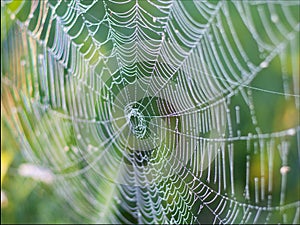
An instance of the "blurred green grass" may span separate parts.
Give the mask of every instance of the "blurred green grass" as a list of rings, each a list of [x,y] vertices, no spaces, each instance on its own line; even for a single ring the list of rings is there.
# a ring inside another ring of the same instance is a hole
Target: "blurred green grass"
[[[54,187],[50,184],[35,180],[33,178],[21,176],[18,172],[18,168],[25,162],[20,150],[20,147],[17,143],[15,138],[7,124],[3,118],[1,118],[1,189],[5,194],[8,202],[3,202],[1,198],[1,223],[15,224],[34,223],[73,223],[77,222],[68,215],[68,209],[64,208],[66,206],[62,199],[55,195],[53,189]],[[6,166],[8,170],[4,170]]]

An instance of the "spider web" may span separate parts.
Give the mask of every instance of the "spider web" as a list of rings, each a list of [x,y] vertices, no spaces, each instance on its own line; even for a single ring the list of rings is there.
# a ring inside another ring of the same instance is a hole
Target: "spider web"
[[[1,2],[1,106],[3,114],[16,132],[26,160],[47,168],[54,174],[56,191],[78,215],[78,220],[101,223],[174,223],[179,224],[222,223],[299,223],[300,206],[299,191],[300,134],[299,129],[299,1],[81,1],[23,1]]]

